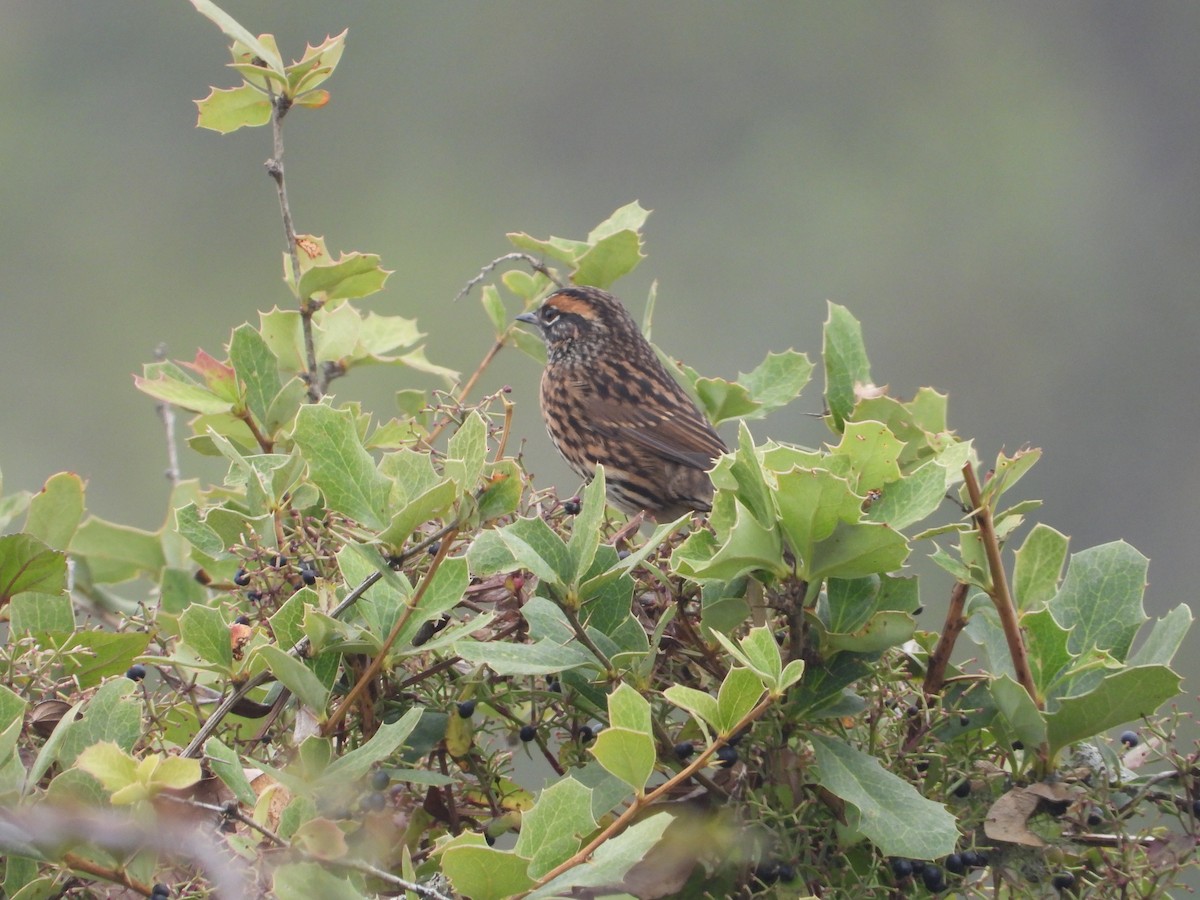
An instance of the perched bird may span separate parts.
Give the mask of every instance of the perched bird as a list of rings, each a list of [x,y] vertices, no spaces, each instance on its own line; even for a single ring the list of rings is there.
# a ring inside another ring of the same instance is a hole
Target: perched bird
[[[572,287],[555,291],[537,310],[517,315],[517,320],[537,326],[546,344],[548,360],[541,380],[540,403],[544,422],[556,448],[575,472],[588,480],[597,462],[604,466],[609,501],[628,514],[643,511],[658,519],[671,519],[690,511],[709,511],[714,490],[706,472],[727,448],[696,404],[666,370],[619,299],[594,287]]]

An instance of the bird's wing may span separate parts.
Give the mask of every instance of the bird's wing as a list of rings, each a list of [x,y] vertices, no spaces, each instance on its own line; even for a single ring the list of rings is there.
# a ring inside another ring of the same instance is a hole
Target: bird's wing
[[[665,409],[653,403],[633,406],[623,403],[593,399],[589,405],[592,427],[603,434],[624,441],[631,441],[673,462],[699,469],[709,469],[715,459],[727,451],[726,446],[707,420],[696,410]]]

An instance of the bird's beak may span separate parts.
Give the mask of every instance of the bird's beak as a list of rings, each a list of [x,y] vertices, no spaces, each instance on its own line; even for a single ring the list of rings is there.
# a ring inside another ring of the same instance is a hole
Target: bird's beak
[[[535,312],[530,311],[519,314],[514,318],[518,321],[538,326],[539,322]]]

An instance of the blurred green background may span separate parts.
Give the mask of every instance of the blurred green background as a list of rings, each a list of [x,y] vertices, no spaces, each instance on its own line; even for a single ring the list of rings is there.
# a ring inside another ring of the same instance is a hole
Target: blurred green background
[[[376,251],[397,274],[368,307],[420,318],[434,361],[470,372],[492,340],[476,294],[453,305],[454,294],[488,260],[508,250],[506,230],[577,237],[634,198],[655,211],[647,226],[649,260],[616,288],[639,317],[652,279],[660,282],[654,339],[707,374],[730,377],[789,345],[818,358],[826,298],[847,305],[863,322],[876,380],[903,396],[926,384],[951,392],[951,421],[989,459],[1028,443],[1047,450],[1022,493],[1047,499],[1043,519],[1072,537],[1072,550],[1123,537],[1151,557],[1149,607],[1156,615],[1192,597],[1197,541],[1190,521],[1200,489],[1200,432],[1195,388],[1200,318],[1200,4],[1156,2],[689,3],[685,2],[340,3],[227,0],[223,6],[254,32],[274,32],[287,58],[348,26],[348,46],[324,111],[297,110],[287,121],[287,171],[298,230],[325,235],[331,249]],[[223,36],[185,1],[145,3],[0,0],[0,139],[4,326],[0,331],[0,460],[7,489],[33,489],[62,468],[85,475],[93,513],[148,528],[162,522],[166,495],[164,438],[151,401],[135,391],[130,377],[163,341],[174,358],[190,358],[198,346],[219,355],[232,327],[290,298],[281,281],[282,232],[272,184],[261,168],[271,148],[265,128],[222,137],[195,129],[193,99],[234,84]],[[576,486],[551,449],[536,413],[537,366],[514,352],[501,357],[482,387],[512,384],[532,470],[569,493]],[[754,434],[811,444],[824,440],[817,383],[795,408],[753,425]],[[335,383],[339,398],[361,398],[385,418],[404,373],[380,368]],[[218,477],[220,471],[185,453],[184,475]]]

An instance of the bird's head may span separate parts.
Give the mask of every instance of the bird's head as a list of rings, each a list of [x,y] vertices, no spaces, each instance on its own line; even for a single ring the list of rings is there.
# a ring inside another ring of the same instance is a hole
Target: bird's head
[[[605,347],[629,346],[632,338],[634,342],[640,340],[640,333],[632,318],[617,299],[603,290],[589,287],[572,287],[558,290],[547,298],[538,309],[518,315],[515,319],[537,326],[545,342],[550,362],[577,360],[583,361],[603,353]]]

